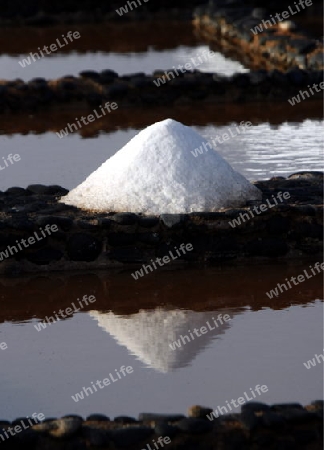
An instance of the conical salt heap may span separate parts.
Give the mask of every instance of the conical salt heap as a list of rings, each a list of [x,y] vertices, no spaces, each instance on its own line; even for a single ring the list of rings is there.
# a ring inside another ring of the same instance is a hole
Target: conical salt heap
[[[84,181],[60,201],[79,208],[102,212],[132,212],[158,215],[164,213],[182,213],[215,211],[223,207],[236,207],[243,206],[247,200],[261,200],[261,192],[228,164],[216,151],[211,150],[195,158],[191,152],[200,147],[206,140],[191,128],[173,120],[169,119],[150,125],[133,138],[119,151],[105,162]]]

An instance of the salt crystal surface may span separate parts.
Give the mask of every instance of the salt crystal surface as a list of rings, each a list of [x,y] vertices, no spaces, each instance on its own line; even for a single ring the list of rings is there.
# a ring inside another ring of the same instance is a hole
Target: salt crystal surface
[[[105,162],[82,183],[62,198],[62,202],[79,208],[102,212],[132,212],[148,214],[206,212],[215,211],[223,207],[236,207],[243,206],[247,200],[261,200],[261,192],[240,174],[234,170],[214,149],[195,157],[190,153],[208,141],[192,129],[171,119],[167,119],[149,126],[133,138],[120,150]]]

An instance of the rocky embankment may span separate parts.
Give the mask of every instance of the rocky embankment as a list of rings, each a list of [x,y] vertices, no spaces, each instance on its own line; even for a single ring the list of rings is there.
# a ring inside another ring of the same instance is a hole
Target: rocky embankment
[[[319,400],[304,407],[298,403],[266,405],[262,403],[252,402],[243,405],[241,413],[225,414],[211,421],[207,417],[213,409],[197,406],[189,408],[188,417],[182,414],[167,414],[141,413],[138,418],[123,416],[110,420],[107,416],[100,414],[93,414],[84,419],[79,416],[66,416],[60,419],[48,419],[11,437],[7,431],[9,438],[0,443],[5,450],[14,450],[24,448],[35,450],[77,449],[82,450],[99,448],[106,449],[158,450],[162,448],[178,450],[222,450],[247,449],[262,450],[266,448],[270,450],[285,449],[302,450],[323,450],[323,401]],[[19,418],[12,422],[0,422],[3,431],[9,427],[20,426],[23,419]]]
[[[181,3],[173,15],[170,2],[166,0],[157,7],[148,1],[120,17],[113,8],[120,6],[115,2],[98,2],[97,9],[93,6],[90,12],[86,1],[66,8],[66,2],[60,2],[54,7],[48,8],[47,2],[24,2],[8,6],[0,12],[0,21],[17,26],[25,24],[41,26],[49,25],[54,14],[60,15],[60,23],[90,23],[96,22],[91,14],[104,18],[106,13],[113,14],[116,20],[125,17],[140,17],[148,19],[151,13],[162,10],[168,22],[175,16],[184,17],[183,8],[191,8],[188,21],[192,20],[195,31],[206,40],[217,45],[217,49],[223,52],[233,54],[254,70],[249,73],[237,73],[229,77],[216,73],[203,73],[198,70],[200,65],[210,57],[205,54],[200,54],[186,62],[184,66],[173,67],[168,70],[156,70],[153,74],[135,73],[122,76],[109,69],[98,72],[94,70],[85,70],[77,76],[66,76],[56,80],[47,80],[39,77],[27,82],[20,80],[0,80],[0,113],[35,112],[54,107],[64,109],[66,105],[76,108],[97,107],[109,101],[116,101],[120,108],[129,108],[188,105],[192,102],[202,104],[240,104],[250,102],[260,102],[285,101],[297,95],[301,96],[295,103],[309,99],[322,101],[324,85],[323,76],[323,42],[311,36],[290,21],[278,21],[267,26],[262,23],[276,11],[289,8],[288,4],[275,1],[268,2],[265,9],[257,0],[246,2],[239,0],[218,0],[194,9],[201,2],[194,0],[189,4]],[[305,8],[297,14],[301,16],[320,11],[320,4],[314,1],[309,9]],[[69,19],[61,21],[67,14]]]
[[[322,100],[324,84],[322,71],[305,71],[298,68],[293,68],[284,73],[277,70],[267,71],[262,69],[248,73],[238,73],[228,77],[213,73],[204,73],[197,71],[189,71],[185,73],[178,72],[177,76],[174,69],[167,71],[157,70],[150,76],[140,73],[121,76],[109,69],[98,72],[90,70],[81,72],[79,77],[68,76],[55,80],[48,81],[43,78],[35,78],[27,83],[21,80],[7,81],[0,81],[0,113],[32,112],[41,111],[46,108],[57,107],[64,108],[65,105],[76,107],[98,108],[108,102],[116,102],[119,108],[130,108],[187,105],[191,103],[201,104],[205,103],[226,104],[256,102],[270,102],[276,100],[286,100],[298,94],[300,90],[309,90],[308,86],[317,85],[317,91],[313,90],[313,96],[309,93],[303,94],[307,101],[307,94],[314,99]]]
[[[59,198],[67,193],[66,189],[56,186],[31,185],[26,189],[13,187],[0,194],[1,219],[0,254],[0,273],[11,274],[29,271],[100,268],[130,266],[138,266],[149,263],[155,257],[161,258],[182,244],[192,244],[193,250],[182,255],[172,264],[187,263],[218,263],[226,261],[284,259],[300,259],[304,257],[321,257],[323,233],[323,174],[319,172],[301,172],[286,179],[281,177],[254,183],[263,193],[263,201],[240,209],[228,209],[214,213],[166,214],[159,216],[146,216],[130,213],[100,213],[87,212],[58,202]],[[35,242],[28,243],[32,236]]]
[[[221,0],[213,2],[207,6],[197,8],[194,15],[194,26],[203,37],[209,41],[225,41],[225,45],[238,54],[242,53],[248,56],[252,65],[264,68],[286,70],[293,67],[311,71],[316,70],[323,70],[324,66],[323,57],[324,48],[323,41],[311,37],[293,22],[294,17],[298,12],[294,4],[294,9],[283,4],[277,12],[279,16],[274,16],[264,8],[254,8],[239,0],[228,2]],[[285,15],[281,17],[280,12]],[[285,16],[288,20],[283,20]]]

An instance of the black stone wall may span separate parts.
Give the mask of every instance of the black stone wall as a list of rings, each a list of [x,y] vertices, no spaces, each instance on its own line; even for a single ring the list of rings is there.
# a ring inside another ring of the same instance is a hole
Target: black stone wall
[[[189,408],[188,415],[175,414],[142,413],[136,418],[125,416],[112,419],[102,414],[91,414],[85,420],[80,416],[72,415],[57,419],[52,418],[31,427],[27,420],[19,418],[12,422],[0,422],[3,432],[10,426],[20,426],[24,430],[11,437],[7,431],[9,438],[1,444],[6,450],[17,450],[23,448],[37,450],[90,449],[120,449],[129,448],[133,450],[150,449],[156,448],[154,442],[158,442],[159,437],[167,437],[162,447],[171,450],[232,450],[236,449],[273,450],[285,449],[302,450],[323,450],[323,400],[318,400],[304,407],[297,403],[268,405],[260,402],[250,402],[243,405],[241,413],[226,414],[212,421],[208,420],[207,414],[211,414],[212,409],[196,405]]]
[[[140,73],[121,76],[111,70],[81,72],[79,77],[70,76],[48,81],[43,78],[36,78],[27,83],[21,80],[9,81],[0,81],[0,113],[22,112],[27,111],[34,112],[57,105],[62,108],[66,104],[85,102],[87,106],[100,112],[99,107],[109,101],[117,103],[119,112],[122,108],[129,108],[166,106],[186,104],[193,102],[201,105],[206,101],[212,102],[218,105],[224,103],[229,104],[247,102],[286,100],[299,94],[300,90],[306,91],[316,83],[318,93],[313,89],[313,95],[303,94],[306,102],[308,98],[321,100],[323,96],[323,71],[319,70],[308,71],[294,67],[285,72],[281,72],[276,69],[269,71],[262,69],[227,77],[213,73],[202,73],[198,71],[181,73],[173,78],[169,71],[155,71],[151,76]],[[165,84],[161,83],[159,87],[153,83],[162,78],[165,80]],[[164,73],[169,72],[170,82]],[[111,111],[111,115],[116,113]]]
[[[255,183],[263,193],[262,203],[273,206],[233,227],[229,222],[252,210],[255,204],[239,209],[228,209],[214,213],[202,212],[187,214],[163,214],[159,216],[145,216],[128,212],[122,213],[91,213],[56,202],[59,198],[67,193],[65,189],[55,186],[32,185],[27,188],[11,188],[0,194],[0,208],[3,212],[1,220],[0,252],[8,250],[8,245],[13,246],[22,239],[26,240],[47,225],[57,225],[57,231],[31,245],[3,258],[0,262],[0,272],[10,274],[28,271],[120,267],[125,265],[137,267],[167,255],[182,244],[192,244],[193,250],[178,257],[172,264],[210,264],[246,260],[297,259],[315,257],[321,262],[323,233],[323,174],[319,172],[306,172],[291,176],[287,179],[281,177]],[[290,193],[290,199],[275,206],[273,199],[280,191]]]

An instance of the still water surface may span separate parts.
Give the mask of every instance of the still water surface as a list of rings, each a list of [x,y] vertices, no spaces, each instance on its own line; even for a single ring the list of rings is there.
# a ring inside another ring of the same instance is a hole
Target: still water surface
[[[299,274],[306,266],[265,265],[265,266],[214,268],[203,270],[160,271],[138,281],[132,279],[130,272],[111,274],[99,273],[68,275],[60,274],[11,280],[0,279],[1,299],[7,310],[0,313],[0,342],[7,342],[8,348],[0,353],[1,362],[0,383],[0,417],[9,419],[30,414],[35,411],[44,413],[47,417],[75,413],[85,416],[91,412],[105,413],[112,416],[122,414],[137,415],[140,411],[185,412],[190,405],[197,403],[215,407],[243,395],[258,384],[266,384],[269,391],[258,400],[268,402],[300,401],[304,403],[323,397],[321,364],[308,370],[302,364],[322,352],[323,307],[320,275],[311,279],[274,300],[267,299],[266,292],[286,277]],[[95,295],[97,301],[68,319],[60,320],[39,332],[34,325],[61,308],[65,309],[85,295]],[[102,380],[122,366],[133,366],[133,373],[76,403],[71,397],[98,380]],[[180,349],[172,350],[168,344],[191,331],[212,322],[221,314],[229,314],[230,321],[187,343]]]
[[[0,56],[0,78],[9,80],[18,78],[23,80],[28,81],[35,77],[43,77],[47,79],[53,79],[68,75],[78,75],[79,71],[90,70],[100,71],[106,69],[112,69],[120,75],[141,72],[148,74],[152,74],[157,69],[167,70],[187,63],[191,64],[193,69],[199,70],[203,72],[215,72],[227,75],[231,75],[237,72],[244,72],[249,71],[243,65],[238,62],[225,57],[220,53],[216,52],[210,58],[208,52],[208,46],[204,45],[199,45],[195,47],[180,46],[174,49],[159,51],[151,48],[144,52],[115,53],[91,52],[83,54],[71,53],[67,55],[61,54],[57,54],[39,59],[35,56],[36,61],[31,61],[30,65],[26,64],[24,68],[18,63],[29,55],[12,56],[4,55]]]

